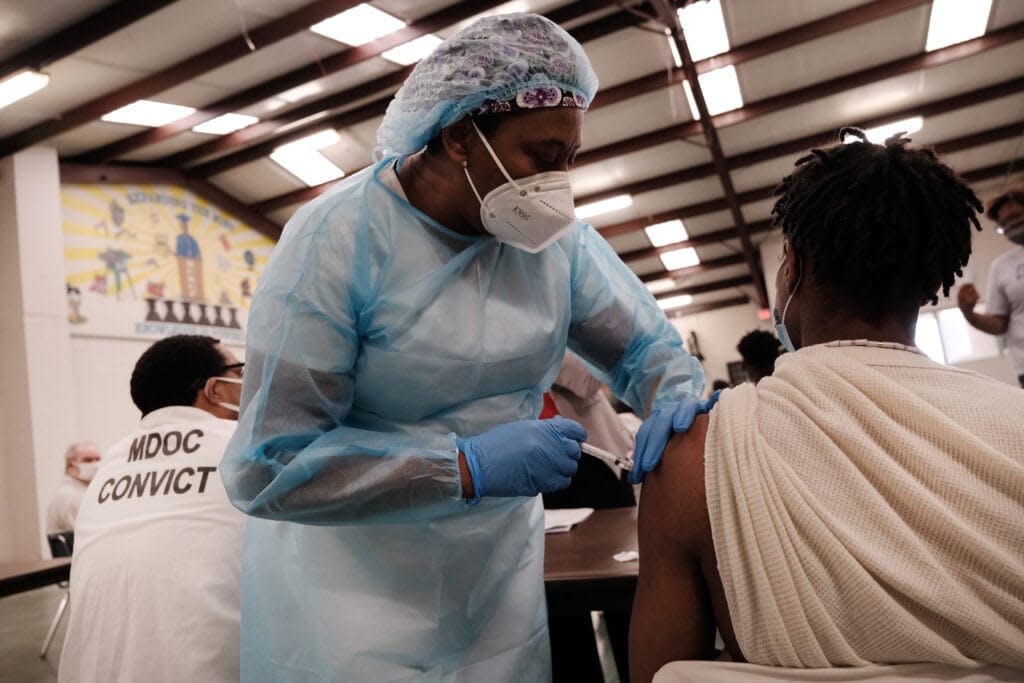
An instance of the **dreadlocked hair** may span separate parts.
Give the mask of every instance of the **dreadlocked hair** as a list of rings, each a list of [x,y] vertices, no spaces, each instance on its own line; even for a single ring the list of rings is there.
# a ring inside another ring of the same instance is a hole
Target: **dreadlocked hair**
[[[775,192],[777,199],[772,211],[773,224],[781,227],[795,250],[810,261],[814,280],[873,320],[878,320],[897,302],[936,303],[939,287],[946,296],[971,254],[971,224],[980,231],[978,215],[984,208],[972,189],[930,149],[909,149],[904,132],[895,133],[881,145],[870,143],[862,129],[846,127],[839,131],[840,143],[825,149],[814,149],[796,162],[796,170],[784,179]],[[850,144],[841,144],[848,134],[858,139]]]

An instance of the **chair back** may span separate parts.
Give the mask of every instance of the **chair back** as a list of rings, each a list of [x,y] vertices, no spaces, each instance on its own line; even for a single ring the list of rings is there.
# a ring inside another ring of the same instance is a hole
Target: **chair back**
[[[63,531],[50,534],[47,536],[53,558],[66,557],[72,556],[74,541],[74,531]]]

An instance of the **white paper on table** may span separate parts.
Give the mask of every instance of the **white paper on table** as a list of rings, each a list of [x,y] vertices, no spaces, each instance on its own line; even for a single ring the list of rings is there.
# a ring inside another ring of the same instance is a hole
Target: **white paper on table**
[[[582,522],[595,512],[593,508],[570,508],[568,509],[555,509],[551,510],[545,509],[544,513],[545,517],[545,533],[562,533],[570,531],[572,527]]]

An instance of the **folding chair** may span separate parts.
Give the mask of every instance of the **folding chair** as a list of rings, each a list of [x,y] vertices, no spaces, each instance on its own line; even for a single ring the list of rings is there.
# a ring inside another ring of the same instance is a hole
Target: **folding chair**
[[[71,557],[74,543],[74,531],[65,531],[51,534],[47,536],[53,558],[66,557]],[[40,658],[45,658],[54,636],[67,607],[69,600],[69,583],[63,581],[59,585],[65,590],[40,652]]]

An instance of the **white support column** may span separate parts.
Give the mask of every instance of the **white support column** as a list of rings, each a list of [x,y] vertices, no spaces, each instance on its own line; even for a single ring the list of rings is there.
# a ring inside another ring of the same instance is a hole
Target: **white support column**
[[[33,148],[0,160],[0,562],[48,557],[45,538],[46,507],[63,474],[63,451],[77,436],[70,340],[65,287],[58,158],[55,149]]]

